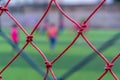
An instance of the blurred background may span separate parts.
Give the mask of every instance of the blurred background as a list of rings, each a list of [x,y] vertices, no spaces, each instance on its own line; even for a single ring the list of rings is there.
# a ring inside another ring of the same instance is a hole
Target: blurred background
[[[106,0],[105,4],[102,6],[88,22],[89,29],[83,33],[85,34],[85,35],[96,48],[110,61],[116,55],[120,52],[120,0]],[[80,37],[70,49],[54,64],[53,65],[53,70],[57,78],[61,80],[97,80],[98,77],[103,73],[105,65],[106,65],[104,61],[88,46],[84,40]],[[38,28],[33,35],[34,37],[33,41],[42,51],[45,54],[49,61],[51,61],[61,52],[65,49],[74,38],[76,36],[77,32],[73,23],[63,16],[57,8],[53,3],[51,8],[46,16],[40,24]],[[46,73],[46,69],[43,58],[39,54],[31,45],[28,45],[23,52],[23,54],[14,61],[1,75],[3,76],[3,80],[43,80],[44,74],[45,71]],[[51,0],[11,0],[8,6],[8,10],[13,17],[23,26],[28,33],[30,33],[36,23],[37,23],[44,13],[50,1]],[[18,29],[19,35],[18,33],[19,40],[18,44],[13,44],[15,43],[11,41],[11,28],[15,23],[4,11],[3,13],[0,17],[0,71],[23,46],[26,42],[26,36],[23,31],[19,28]],[[68,15],[79,23],[83,22],[90,14],[95,8],[102,0],[57,0],[61,7]],[[56,35],[56,39],[55,48],[51,50],[48,32],[46,27],[52,26],[50,25],[53,24],[57,27],[58,34]],[[120,59],[119,59],[115,62],[115,66],[112,69],[120,80]],[[110,73],[109,73],[101,80],[114,80],[114,79]],[[7,1],[8,0],[0,0],[0,6],[4,6]],[[51,77],[51,74],[49,74],[49,77]],[[54,80],[52,79],[47,79],[50,80]]]
[[[12,0],[9,5],[9,11],[13,14],[14,14],[17,19],[23,26],[27,26],[31,27],[42,15],[49,2],[49,0],[22,0],[16,1],[18,0]],[[106,2],[104,6],[95,14],[89,22],[89,23],[91,26],[89,27],[99,28],[103,28],[101,27],[108,28],[119,28],[120,23],[119,22],[120,18],[119,13],[119,0],[106,0]],[[80,21],[81,18],[86,18],[94,8],[101,0],[77,0],[73,1],[65,0],[57,0],[68,15],[75,19],[75,20]],[[62,15],[59,12],[53,4],[53,6],[49,12],[50,13],[46,16],[48,17],[50,21],[57,23],[58,25]],[[1,24],[4,26],[8,26],[8,25],[11,21],[4,15],[2,15],[1,18]],[[67,23],[69,22],[65,19],[67,18],[63,18],[64,23],[65,27],[70,27],[73,25]],[[3,4],[7,1],[5,0],[1,0],[1,4]],[[55,18],[54,21],[50,20],[52,19],[53,16]],[[6,21],[10,22],[8,23],[4,22]],[[52,15],[53,14],[55,15]]]

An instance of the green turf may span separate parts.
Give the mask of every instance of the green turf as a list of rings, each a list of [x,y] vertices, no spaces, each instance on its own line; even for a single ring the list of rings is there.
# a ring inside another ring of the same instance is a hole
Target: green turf
[[[54,72],[57,77],[61,76],[74,65],[77,63],[92,52],[93,50],[86,44],[84,40],[80,37],[72,47],[52,66]],[[57,44],[55,50],[50,50],[49,47],[49,42],[47,37],[45,33],[44,35],[41,33],[36,33],[34,34],[34,38],[33,40],[36,45],[40,48],[47,57],[49,61],[52,61],[72,40],[75,37],[76,33],[75,33],[70,30],[66,30],[60,33],[59,32],[59,36],[57,40]],[[22,57],[18,57],[18,59],[2,74],[3,76],[3,80],[41,80],[44,78],[40,75],[25,62]],[[97,78],[101,75],[104,70],[105,63],[101,59],[98,55],[97,57],[88,64],[85,67],[78,71],[74,73],[69,77],[65,80],[97,80]],[[114,35],[120,31],[117,30],[90,30],[86,33],[85,34],[88,38],[93,44],[96,48],[99,48],[104,42],[108,40]],[[7,63],[15,54],[12,49],[10,45],[1,37],[0,38],[0,69],[7,64]],[[29,55],[46,71],[43,59],[35,49],[29,45],[25,49],[24,51]],[[110,61],[119,51],[120,40],[118,40],[113,46],[103,52],[103,53]],[[115,62],[115,67],[114,65],[113,70],[120,79],[120,72],[120,67],[119,69],[120,63],[119,65],[120,59],[119,59]],[[24,35],[22,31],[20,33],[20,40],[19,47],[22,48],[22,47],[25,43],[26,36]],[[114,80],[110,74],[109,73],[101,80]],[[7,35],[8,33],[10,32],[6,31]]]

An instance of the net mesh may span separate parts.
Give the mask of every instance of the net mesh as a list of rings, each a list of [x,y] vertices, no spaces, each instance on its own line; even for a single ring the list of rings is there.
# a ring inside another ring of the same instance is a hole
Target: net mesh
[[[119,80],[115,73],[113,72],[112,67],[113,67],[116,60],[120,57],[120,53],[119,53],[110,61],[100,52],[96,49],[84,34],[83,32],[88,30],[89,28],[89,26],[87,24],[88,22],[91,18],[98,10],[105,2],[107,0],[101,0],[101,1],[98,5],[85,20],[80,24],[75,20],[73,19],[64,12],[63,9],[62,9],[57,1],[58,0],[50,0],[50,1],[44,13],[37,23],[34,26],[34,27],[30,33],[30,35],[27,31],[24,27],[24,26],[21,25],[16,19],[9,11],[8,6],[11,0],[8,0],[4,5],[0,6],[0,15],[2,15],[4,11],[6,13],[8,17],[10,17],[13,22],[23,31],[26,36],[26,42],[21,49],[8,63],[8,64],[3,67],[4,68],[0,70],[0,74],[1,74],[14,62],[25,48],[30,44],[32,45],[32,47],[36,49],[42,57],[44,60],[44,62],[46,66],[46,73],[44,77],[44,80],[46,80],[49,72],[52,76],[54,80],[58,80],[57,79],[52,69],[53,64],[62,57],[76,41],[79,37],[82,37],[86,43],[87,43],[90,48],[94,50],[101,59],[106,63],[104,72],[102,73],[98,79],[99,80],[101,80],[109,71],[111,75],[112,75],[115,80]],[[64,16],[71,22],[75,25],[77,26],[77,34],[70,44],[62,51],[61,52],[61,53],[51,61],[48,60],[48,59],[42,51],[33,41],[34,36],[33,35],[47,14],[49,10],[52,5],[52,3],[53,3],[63,16]],[[0,80],[2,80],[2,76],[0,76]]]

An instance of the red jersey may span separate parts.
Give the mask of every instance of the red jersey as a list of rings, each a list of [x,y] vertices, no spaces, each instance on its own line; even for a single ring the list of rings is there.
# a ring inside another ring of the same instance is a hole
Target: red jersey
[[[58,33],[58,28],[55,26],[51,26],[53,27],[49,27],[47,31],[49,37],[56,38]]]
[[[18,41],[18,29],[15,27],[12,28],[10,34],[11,32],[11,38],[13,42],[17,43]]]

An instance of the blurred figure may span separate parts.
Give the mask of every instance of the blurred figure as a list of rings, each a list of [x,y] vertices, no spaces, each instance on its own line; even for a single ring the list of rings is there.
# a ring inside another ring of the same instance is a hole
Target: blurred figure
[[[56,39],[58,35],[58,29],[56,25],[52,23],[50,26],[50,27],[47,28],[47,33],[50,43],[50,49],[54,49],[56,44]]]
[[[19,34],[18,29],[16,24],[14,24],[11,26],[10,35],[11,39],[14,43],[18,45],[19,38]]]
[[[59,31],[63,31],[64,29],[64,22],[63,15],[60,15],[59,21],[59,25],[58,28],[59,26]]]
[[[45,34],[47,29],[50,25],[49,20],[47,18],[44,22],[42,31],[43,33],[44,34]]]

